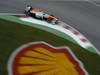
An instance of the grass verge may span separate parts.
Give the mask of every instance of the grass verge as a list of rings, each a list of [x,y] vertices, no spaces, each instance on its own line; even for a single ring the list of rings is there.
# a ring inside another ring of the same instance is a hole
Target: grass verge
[[[7,75],[7,65],[8,59],[12,52],[17,48],[22,45],[26,43],[40,41],[44,41],[56,47],[61,46],[66,46],[70,47],[72,51],[80,61],[83,61],[81,62],[85,65],[84,66],[86,69],[90,74],[91,75],[99,75],[100,73],[100,56],[99,56],[96,54],[88,51],[76,44],[71,42],[71,41],[68,40],[55,35],[51,33],[49,33],[43,30],[37,28],[24,25],[19,23],[11,22],[6,20],[0,19],[0,68],[1,72],[0,70],[0,75]]]

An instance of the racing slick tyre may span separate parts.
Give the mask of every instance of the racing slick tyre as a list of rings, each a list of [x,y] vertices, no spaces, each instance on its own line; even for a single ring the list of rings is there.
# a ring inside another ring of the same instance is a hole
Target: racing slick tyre
[[[48,24],[49,23],[53,23],[52,22],[53,19],[47,19]]]
[[[59,24],[59,20],[57,20],[53,23],[58,24]]]
[[[59,23],[59,21],[57,20],[51,19],[47,19],[47,22],[53,24],[54,25]]]
[[[29,15],[34,18],[37,18],[35,14],[34,13],[30,13]]]
[[[24,13],[28,16],[29,16],[29,12],[24,11]]]

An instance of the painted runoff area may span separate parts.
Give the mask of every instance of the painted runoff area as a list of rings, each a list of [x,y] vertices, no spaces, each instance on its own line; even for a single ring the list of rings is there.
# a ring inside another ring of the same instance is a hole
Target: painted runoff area
[[[72,41],[74,43],[78,44],[82,47],[91,52],[96,53],[100,55],[99,51],[92,45],[90,41],[85,38],[82,34],[72,27],[67,24],[63,22],[60,23],[60,25],[53,25],[44,21],[38,20],[31,17],[22,17],[18,18],[20,17],[10,16],[0,16],[1,19],[4,19],[10,21],[19,23],[30,26],[45,30],[54,34],[65,39]]]
[[[75,29],[67,24],[63,22],[62,22],[58,25],[53,25],[44,21],[38,20],[31,17],[21,17],[20,19],[23,21],[29,22],[37,24],[51,28],[59,31],[67,35],[68,35],[74,39],[78,44],[84,48],[88,48],[91,47],[95,49],[98,54],[99,54],[98,50],[92,45],[90,41],[86,38],[79,32]]]

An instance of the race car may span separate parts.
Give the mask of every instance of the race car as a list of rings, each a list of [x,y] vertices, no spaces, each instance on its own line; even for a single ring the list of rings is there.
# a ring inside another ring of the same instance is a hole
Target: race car
[[[25,14],[28,16],[30,16],[34,18],[46,21],[53,24],[58,24],[59,21],[58,20],[55,16],[44,13],[42,10],[38,9],[33,9],[32,6],[28,5],[27,6],[25,9]]]

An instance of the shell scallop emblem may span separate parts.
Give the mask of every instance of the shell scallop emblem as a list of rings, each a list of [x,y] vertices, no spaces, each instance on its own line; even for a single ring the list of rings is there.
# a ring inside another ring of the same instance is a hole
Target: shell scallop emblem
[[[39,42],[37,43],[33,43],[25,45],[19,48],[13,53],[12,54],[11,58],[10,58],[8,66],[11,68],[8,68],[9,75],[87,75],[84,69],[81,65],[77,58],[76,57],[72,55],[71,50],[70,52],[69,48],[57,48],[47,44],[43,42]]]

